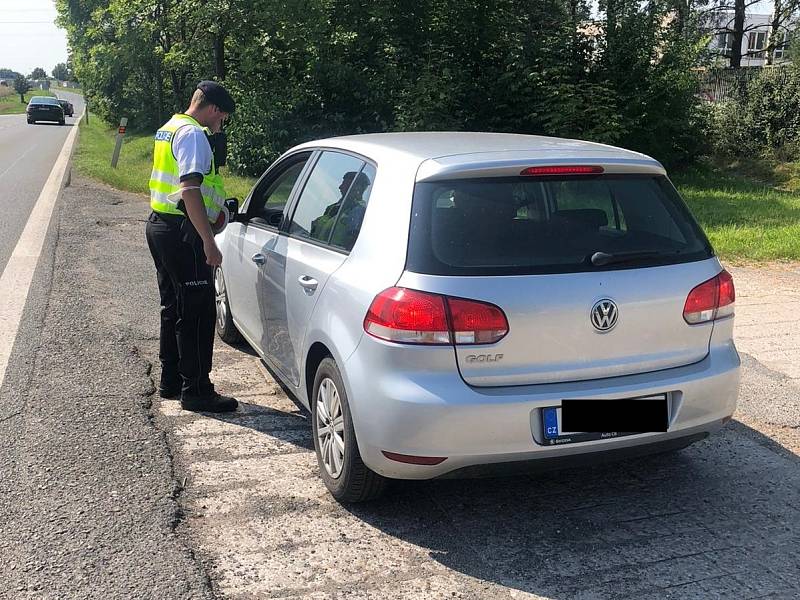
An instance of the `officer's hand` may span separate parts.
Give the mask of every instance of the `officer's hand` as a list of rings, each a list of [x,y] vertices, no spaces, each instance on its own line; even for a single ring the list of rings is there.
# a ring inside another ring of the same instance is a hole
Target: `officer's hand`
[[[208,242],[204,243],[204,252],[206,256],[206,263],[212,267],[221,266],[222,262],[222,255],[214,239],[212,239]]]

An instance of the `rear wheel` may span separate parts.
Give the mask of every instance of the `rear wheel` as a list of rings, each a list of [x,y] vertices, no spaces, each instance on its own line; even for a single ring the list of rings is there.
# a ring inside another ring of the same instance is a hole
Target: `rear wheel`
[[[216,302],[216,328],[220,338],[225,342],[229,344],[234,344],[242,341],[241,335],[233,322],[225,282],[224,275],[221,268],[217,267],[214,272],[214,282]]]
[[[60,122],[59,120],[59,125],[61,126],[65,125],[65,120],[61,120]]]
[[[347,396],[338,368],[334,360],[328,357],[321,362],[316,373],[313,390],[312,417],[314,444],[321,476],[326,486],[335,499],[342,502],[362,502],[374,499],[381,495],[388,481],[364,465],[359,453]]]
[[[36,124],[36,121],[34,120],[28,119],[27,122],[29,124]]]

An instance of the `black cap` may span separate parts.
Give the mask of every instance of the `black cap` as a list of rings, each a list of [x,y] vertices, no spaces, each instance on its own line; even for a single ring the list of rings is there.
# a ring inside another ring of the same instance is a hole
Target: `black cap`
[[[227,90],[221,85],[213,81],[206,80],[201,82],[197,85],[197,89],[202,91],[208,101],[216,105],[221,110],[227,113],[233,113],[235,110],[235,102]]]

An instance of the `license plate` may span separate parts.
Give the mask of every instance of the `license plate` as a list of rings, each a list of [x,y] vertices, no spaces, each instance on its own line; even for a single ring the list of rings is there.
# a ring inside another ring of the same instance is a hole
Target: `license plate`
[[[561,406],[547,407],[542,409],[543,434],[547,444],[552,445],[606,439],[657,431],[667,431],[669,418],[666,394],[631,399],[611,400],[563,400]],[[600,424],[599,428],[590,425],[579,431],[575,431],[565,428],[565,410],[568,411],[566,423],[591,423]],[[599,431],[586,431],[585,429],[603,429]]]

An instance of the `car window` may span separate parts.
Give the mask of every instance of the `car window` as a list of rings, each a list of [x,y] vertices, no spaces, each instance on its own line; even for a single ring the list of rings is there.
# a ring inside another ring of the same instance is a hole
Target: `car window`
[[[300,196],[289,230],[290,235],[311,239],[324,243],[328,243],[344,201],[365,164],[361,159],[335,152],[324,152],[315,166]]]
[[[292,190],[298,179],[308,159],[309,155],[305,155],[290,164],[278,177],[272,180],[263,190],[257,188],[254,192],[248,211],[249,217],[260,217],[267,220],[277,212],[282,212],[290,197]]]
[[[331,234],[329,243],[333,246],[343,249],[349,252],[352,248],[358,236],[363,220],[375,177],[376,171],[374,166],[366,164],[362,170],[356,175],[344,200]]]
[[[591,178],[579,176],[531,178],[527,177],[488,178],[419,183],[415,186],[407,268],[415,272],[439,275],[500,275],[572,272],[665,265],[706,259],[713,254],[708,241],[672,185],[662,176],[610,174]],[[591,258],[597,252],[619,256],[639,254],[639,258],[598,266],[592,263]]]
[[[35,96],[30,99],[30,103],[39,104],[45,104],[58,105],[58,101],[54,98],[50,97]]]

